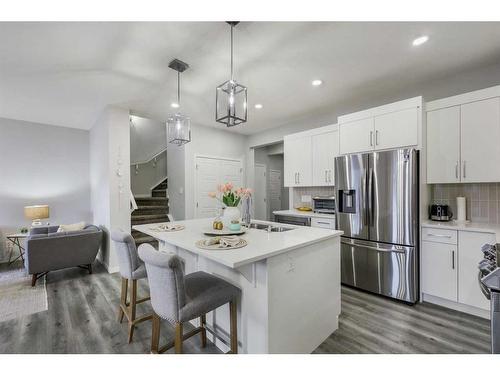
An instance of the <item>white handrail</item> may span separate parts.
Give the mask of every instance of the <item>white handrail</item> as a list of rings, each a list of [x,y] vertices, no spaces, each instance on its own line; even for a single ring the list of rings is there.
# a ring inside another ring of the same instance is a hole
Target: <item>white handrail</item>
[[[146,164],[152,161],[156,158],[160,156],[162,154],[167,151],[167,147],[166,147],[160,151],[147,160],[143,161],[135,162],[131,162],[131,165],[137,165]]]
[[[138,207],[134,196],[131,190],[130,191],[130,198],[131,212],[137,209],[138,209]]]

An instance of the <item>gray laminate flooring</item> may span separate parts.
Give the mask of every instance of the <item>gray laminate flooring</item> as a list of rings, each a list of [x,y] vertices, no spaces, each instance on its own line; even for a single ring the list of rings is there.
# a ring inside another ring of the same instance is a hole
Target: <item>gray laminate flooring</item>
[[[490,326],[488,320],[451,310],[427,303],[418,304],[411,306],[382,297],[346,287],[342,287],[342,311],[339,322],[339,329],[314,351],[317,353],[367,353],[490,353]]]
[[[0,353],[149,353],[151,332],[151,321],[141,323],[136,329],[133,342],[127,345],[127,324],[117,322],[117,309],[120,292],[120,279],[118,274],[109,275],[100,264],[95,263],[93,275],[89,275],[83,270],[75,268],[48,273],[47,286],[49,310],[0,323]],[[349,288],[342,287],[342,311],[338,330],[316,349],[314,353],[489,353],[489,321],[425,303],[411,306]],[[198,335],[187,340],[183,346],[186,353],[219,353],[218,349],[210,342],[204,350],[199,345],[200,341]],[[173,330],[168,323],[162,322],[161,343],[173,338]],[[148,294],[146,280],[139,283],[139,296]],[[138,308],[138,314],[150,311],[150,305],[148,301]],[[0,271],[7,269],[7,265],[0,265]]]

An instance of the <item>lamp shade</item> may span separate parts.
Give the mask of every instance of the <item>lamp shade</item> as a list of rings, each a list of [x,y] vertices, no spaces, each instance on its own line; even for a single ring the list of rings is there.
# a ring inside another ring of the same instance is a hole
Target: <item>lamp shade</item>
[[[35,205],[33,206],[28,206],[24,207],[24,213],[26,217],[27,218],[31,220],[37,220],[49,218],[49,206],[47,205]]]

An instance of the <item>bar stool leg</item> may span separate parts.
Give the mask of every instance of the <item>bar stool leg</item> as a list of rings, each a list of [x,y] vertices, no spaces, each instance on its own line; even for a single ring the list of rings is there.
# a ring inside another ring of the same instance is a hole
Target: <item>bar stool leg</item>
[[[234,300],[229,303],[230,313],[230,344],[231,354],[237,354],[238,352],[237,326],[237,307],[236,300]]]
[[[119,310],[118,318],[120,323],[122,323],[124,317],[124,313],[123,308],[127,306],[127,295],[128,283],[128,279],[122,277],[121,282],[121,294]]]
[[[200,326],[202,329],[200,333],[201,333],[201,345],[204,349],[206,346],[207,341],[206,330],[206,314],[204,314],[200,316]]]
[[[128,342],[129,344],[132,340],[134,331],[134,322],[136,318],[136,312],[137,290],[137,280],[132,280],[132,286],[130,289],[130,296],[129,313],[130,317],[128,331]]]
[[[175,328],[175,353],[178,354],[182,354],[183,350],[182,351],[183,339],[183,324],[179,322],[177,322]]]
[[[159,316],[155,313],[153,311],[152,324],[152,330],[151,349],[151,353],[156,354],[158,354],[159,350],[160,327],[160,320]]]

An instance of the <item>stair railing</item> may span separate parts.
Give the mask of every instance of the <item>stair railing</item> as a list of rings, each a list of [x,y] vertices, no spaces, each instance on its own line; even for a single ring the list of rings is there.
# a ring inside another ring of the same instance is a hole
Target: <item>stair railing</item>
[[[130,191],[130,208],[131,212],[139,208],[138,207],[135,198],[131,190]]]
[[[148,159],[146,160],[135,162],[131,162],[131,165],[134,165],[136,170],[136,174],[138,173],[138,169],[139,165],[146,164],[153,162],[153,166],[156,166],[156,162],[158,157],[167,151],[167,148],[165,147],[160,151],[152,156]]]

